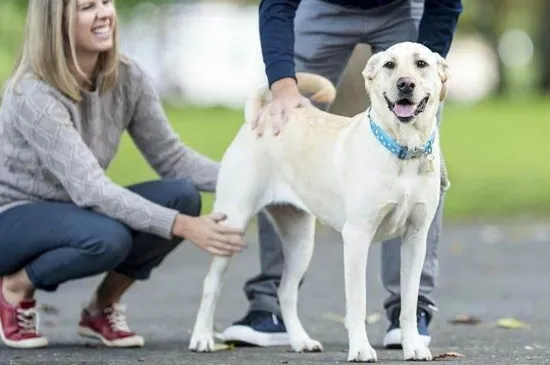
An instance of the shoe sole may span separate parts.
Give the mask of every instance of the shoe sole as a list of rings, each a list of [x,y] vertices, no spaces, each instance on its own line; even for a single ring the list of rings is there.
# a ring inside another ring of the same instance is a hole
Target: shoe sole
[[[267,333],[256,331],[249,327],[240,325],[235,325],[227,328],[224,332],[215,334],[215,337],[227,343],[251,345],[262,347],[285,346],[290,345],[289,337],[287,333]]]
[[[110,347],[128,348],[135,347],[144,347],[144,340],[139,336],[133,336],[117,340],[112,341],[105,338],[94,331],[86,327],[79,326],[77,330],[78,335],[82,337],[95,339],[101,341],[105,346]]]
[[[23,349],[42,348],[48,346],[48,340],[43,337],[18,341],[13,341],[6,338],[3,331],[3,325],[0,319],[0,337],[7,347]]]
[[[387,332],[384,338],[383,343],[383,347],[387,349],[402,349],[401,334],[401,329],[394,329],[388,332]],[[425,346],[428,347],[431,341],[431,336],[420,335],[420,337]]]

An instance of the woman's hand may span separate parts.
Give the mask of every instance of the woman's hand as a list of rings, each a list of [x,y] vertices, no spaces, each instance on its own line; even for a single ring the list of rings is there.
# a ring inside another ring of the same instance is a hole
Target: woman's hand
[[[173,235],[189,240],[198,247],[214,255],[223,256],[227,257],[241,251],[244,246],[244,234],[241,230],[235,229],[220,223],[227,218],[224,214],[217,213],[195,217],[179,214],[176,218],[172,230]]]

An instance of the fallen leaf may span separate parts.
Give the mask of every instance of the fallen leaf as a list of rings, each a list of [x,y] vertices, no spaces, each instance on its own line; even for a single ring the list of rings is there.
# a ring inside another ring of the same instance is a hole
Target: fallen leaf
[[[528,327],[526,326],[528,325],[514,318],[502,318],[497,321],[497,325],[500,327],[510,329],[516,329]]]
[[[341,316],[337,314],[331,313],[323,313],[323,317],[327,319],[335,322],[344,323],[345,319]]]
[[[52,305],[46,304],[41,304],[39,307],[39,311],[40,311],[46,314],[57,315],[59,314],[59,309],[56,307]]]
[[[217,351],[232,350],[236,347],[232,344],[216,343],[214,343],[213,351],[215,352]]]
[[[463,314],[465,315],[461,315],[457,316],[451,320],[450,321],[451,324],[461,324],[472,325],[476,325],[482,322],[482,320],[481,319],[474,316]]]
[[[382,317],[380,313],[376,312],[369,314],[366,318],[366,323],[369,324],[373,324],[378,322],[381,318]]]
[[[436,360],[448,358],[454,358],[465,357],[465,355],[455,352],[445,352],[447,353],[440,354],[433,358],[433,360]]]

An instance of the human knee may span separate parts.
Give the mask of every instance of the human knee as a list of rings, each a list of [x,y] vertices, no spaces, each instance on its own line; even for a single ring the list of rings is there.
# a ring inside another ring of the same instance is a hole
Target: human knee
[[[130,230],[125,226],[123,224],[111,219],[106,219],[101,225],[90,237],[86,238],[83,247],[86,253],[96,259],[103,261],[107,264],[111,265],[115,265],[124,260],[131,250],[133,240]]]
[[[191,181],[184,179],[171,180],[166,189],[173,198],[174,204],[173,208],[179,211],[180,213],[192,216],[196,216],[200,215],[202,204],[202,199],[199,191]]]

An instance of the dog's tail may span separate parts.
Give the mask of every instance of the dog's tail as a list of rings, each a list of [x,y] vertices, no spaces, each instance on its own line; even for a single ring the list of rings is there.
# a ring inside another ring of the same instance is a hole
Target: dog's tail
[[[327,104],[333,102],[336,96],[336,89],[332,83],[327,79],[318,75],[307,73],[296,73],[298,88],[301,94],[308,97],[314,102],[323,104]],[[251,123],[263,106],[271,101],[271,93],[268,88],[262,87],[251,95],[247,100],[245,107],[245,119],[247,123]]]

